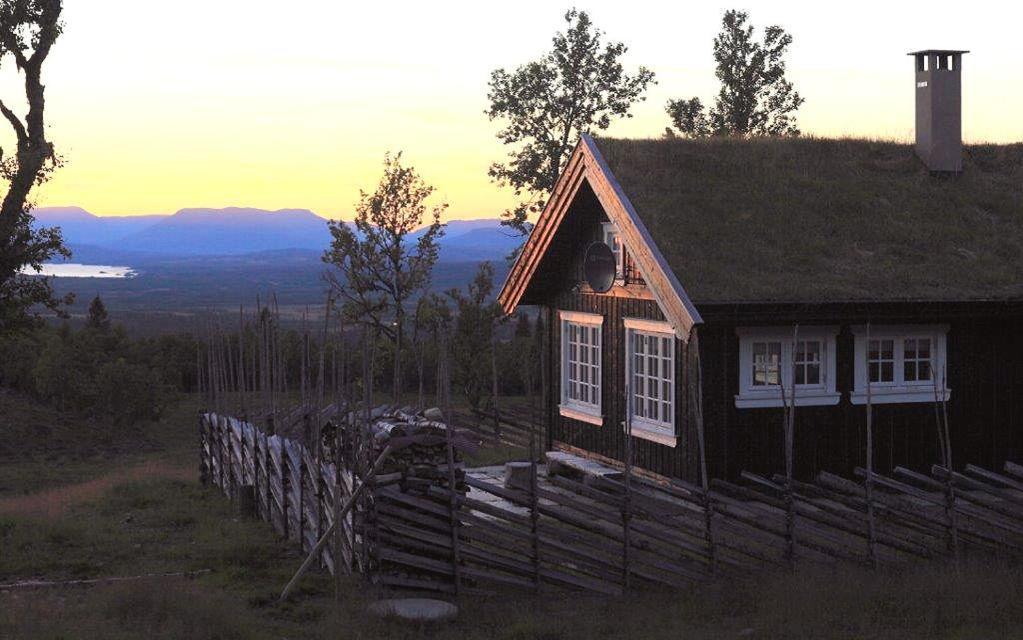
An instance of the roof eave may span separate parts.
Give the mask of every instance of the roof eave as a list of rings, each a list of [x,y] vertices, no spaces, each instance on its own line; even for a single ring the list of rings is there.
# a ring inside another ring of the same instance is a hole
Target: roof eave
[[[498,297],[499,302],[507,314],[514,312],[583,180],[588,182],[609,218],[616,223],[623,236],[623,240],[659,307],[681,338],[687,339],[693,326],[703,322],[702,318],[656,244],[617,180],[610,170],[596,143],[591,136],[583,133],[556,184],[553,192],[510,272]]]

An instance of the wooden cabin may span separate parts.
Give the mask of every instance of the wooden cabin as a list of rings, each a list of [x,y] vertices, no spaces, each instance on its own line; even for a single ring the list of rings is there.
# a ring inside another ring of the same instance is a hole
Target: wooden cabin
[[[625,461],[626,429],[630,429],[634,465],[656,474],[697,481],[700,457],[697,426],[702,422],[709,474],[733,479],[744,470],[773,474],[784,470],[783,413],[793,403],[796,474],[805,478],[823,470],[847,475],[864,464],[867,404],[873,415],[875,468],[883,472],[897,465],[922,469],[940,461],[937,421],[947,414],[955,466],[971,463],[999,468],[1005,460],[1023,460],[1023,145],[965,146],[960,171],[942,172],[928,166],[913,145],[851,139],[653,140],[596,139],[582,136],[498,298],[508,314],[521,305],[539,306],[551,330],[547,343],[549,447],[612,461]],[[605,292],[596,291],[585,278],[583,258],[595,241],[610,245],[616,261],[614,284]]]

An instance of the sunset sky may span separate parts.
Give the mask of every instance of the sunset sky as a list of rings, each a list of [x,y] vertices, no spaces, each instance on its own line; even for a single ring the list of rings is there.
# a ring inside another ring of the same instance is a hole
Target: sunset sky
[[[373,188],[386,150],[401,150],[450,205],[449,218],[495,217],[512,199],[487,180],[486,167],[505,153],[493,135],[500,126],[483,116],[489,71],[526,62],[546,50],[568,4],[545,1],[489,2],[377,2],[222,0],[142,2],[135,0],[66,0],[66,30],[46,65],[50,134],[69,163],[38,195],[39,205],[79,205],[99,215],[166,213],[192,206],[302,207],[324,216],[349,218],[360,187]],[[627,67],[645,65],[656,72],[658,83],[634,110],[635,118],[614,125],[610,133],[629,137],[660,136],[667,122],[663,106],[669,97],[701,96],[707,103],[716,91],[711,46],[726,7],[748,9],[755,25],[780,24],[796,38],[788,57],[791,80],[807,100],[798,117],[806,134],[911,138],[913,81],[910,50],[933,47],[970,49],[964,64],[964,137],[970,141],[1023,141],[1023,54],[1019,47],[1023,7],[1007,2],[747,2],[743,5],[635,0],[578,2],[610,38],[628,43]],[[19,90],[9,71],[0,80],[0,93],[10,102]]]

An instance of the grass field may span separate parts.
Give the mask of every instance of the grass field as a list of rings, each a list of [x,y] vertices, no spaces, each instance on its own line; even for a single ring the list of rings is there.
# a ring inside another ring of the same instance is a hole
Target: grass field
[[[18,463],[0,459],[5,492],[0,495],[0,585],[31,579],[55,581],[203,571],[198,577],[154,577],[87,586],[0,589],[0,638],[372,638],[513,639],[674,638],[1016,638],[1023,628],[1023,573],[1017,565],[968,565],[959,574],[945,567],[930,566],[889,573],[812,570],[697,586],[683,592],[642,592],[623,598],[598,598],[577,593],[507,594],[463,600],[459,619],[437,627],[416,627],[368,616],[364,607],[381,594],[358,577],[344,578],[336,601],[333,579],[324,573],[310,574],[289,603],[277,604],[276,595],[302,560],[290,545],[277,541],[265,523],[239,517],[221,494],[198,485],[195,448],[195,407],[185,400],[166,420],[134,431],[148,446],[137,452],[85,446],[88,456],[39,457]]]

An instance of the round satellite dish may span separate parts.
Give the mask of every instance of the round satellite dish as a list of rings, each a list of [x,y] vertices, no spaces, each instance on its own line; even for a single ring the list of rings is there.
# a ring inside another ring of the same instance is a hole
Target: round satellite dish
[[[595,292],[602,293],[609,291],[614,283],[616,272],[616,260],[614,254],[608,245],[600,241],[591,243],[584,254],[584,274],[587,282]]]

